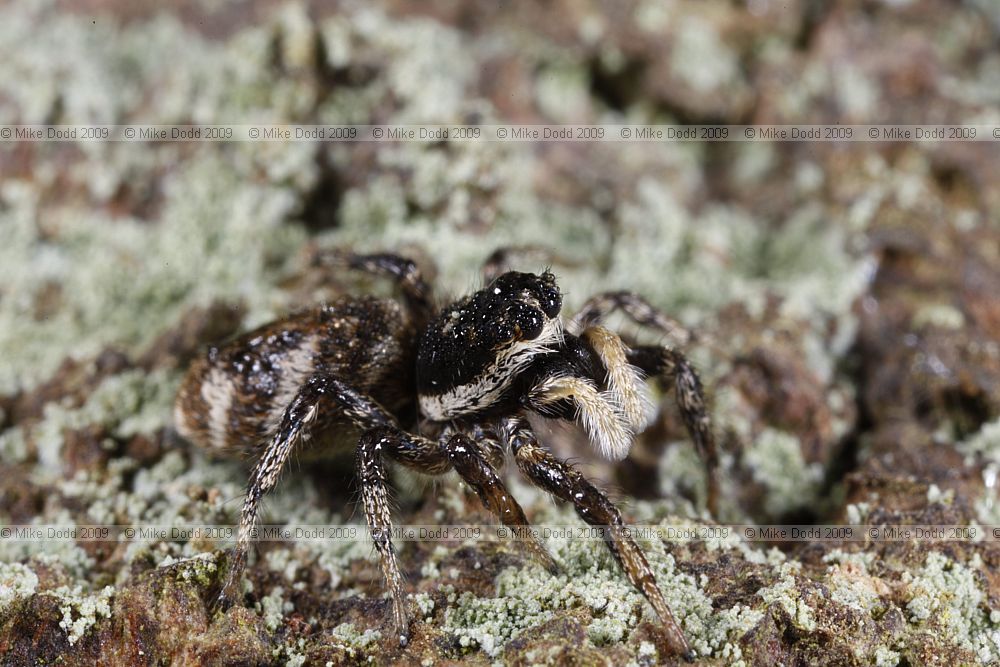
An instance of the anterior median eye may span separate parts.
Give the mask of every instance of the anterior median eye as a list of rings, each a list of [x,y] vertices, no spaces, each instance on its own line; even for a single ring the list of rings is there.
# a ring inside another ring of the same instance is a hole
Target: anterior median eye
[[[525,340],[531,340],[537,338],[542,332],[544,326],[544,322],[540,312],[533,309],[531,309],[527,315],[519,322],[521,333],[521,338]]]
[[[511,305],[507,308],[504,323],[510,322],[517,326],[518,340],[532,340],[538,337],[542,333],[544,322],[544,316],[538,308],[524,303],[517,303]]]

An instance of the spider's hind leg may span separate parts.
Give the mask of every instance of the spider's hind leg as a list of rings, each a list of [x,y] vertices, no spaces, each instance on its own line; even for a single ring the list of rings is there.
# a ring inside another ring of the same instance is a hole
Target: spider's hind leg
[[[620,512],[603,493],[585,478],[581,473],[540,446],[529,427],[521,421],[510,424],[511,432],[510,441],[518,467],[532,483],[557,498],[572,503],[578,515],[590,525],[604,529],[604,541],[632,584],[646,597],[664,625],[670,645],[680,655],[689,660],[693,659],[693,654],[662,592],[656,582],[654,573],[641,549],[626,531]]]

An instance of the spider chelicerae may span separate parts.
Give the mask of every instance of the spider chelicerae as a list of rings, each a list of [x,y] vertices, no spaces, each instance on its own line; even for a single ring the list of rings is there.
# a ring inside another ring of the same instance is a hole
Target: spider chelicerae
[[[669,331],[677,325],[642,298],[629,292],[609,292],[592,297],[566,324],[560,316],[562,297],[553,275],[504,271],[507,254],[498,250],[485,265],[486,287],[438,310],[415,262],[397,255],[337,253],[337,264],[393,278],[403,301],[366,296],[345,298],[301,311],[243,335],[221,347],[214,347],[188,371],[175,402],[175,421],[180,434],[200,446],[219,451],[260,451],[243,504],[238,539],[219,601],[226,607],[236,600],[262,496],[273,487],[293,451],[307,439],[331,449],[355,446],[361,501],[391,600],[391,621],[401,645],[409,640],[409,625],[402,580],[393,545],[385,464],[388,459],[425,474],[441,474],[454,469],[535,560],[555,573],[559,567],[540,543],[522,529],[529,521],[499,475],[509,452],[526,480],[571,505],[586,523],[605,528],[605,543],[631,583],[642,592],[660,618],[672,649],[689,659],[693,655],[640,548],[625,531],[620,512],[596,486],[539,442],[527,420],[528,413],[579,423],[603,456],[618,461],[628,454],[634,435],[647,425],[652,410],[644,375],[673,385],[680,414],[709,472],[708,509],[714,510],[716,453],[700,381],[684,354],[668,346],[629,344],[599,322],[616,309],[639,324]]]

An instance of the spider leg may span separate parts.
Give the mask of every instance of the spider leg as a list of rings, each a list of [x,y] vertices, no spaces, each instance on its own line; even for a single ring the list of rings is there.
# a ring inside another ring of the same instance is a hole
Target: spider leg
[[[516,420],[509,424],[511,445],[518,468],[532,483],[557,498],[572,503],[578,515],[590,525],[604,528],[605,543],[633,586],[640,590],[653,607],[665,627],[669,642],[676,652],[689,660],[693,660],[693,654],[677,622],[656,582],[654,573],[641,549],[626,531],[620,512],[605,495],[579,472],[566,463],[559,460],[541,446],[525,422]]]
[[[628,348],[617,334],[601,326],[591,326],[582,332],[580,337],[598,357],[606,372],[606,384],[613,402],[623,415],[628,426],[635,432],[643,431],[653,415],[654,409],[647,385],[637,368],[629,363],[627,356]]]
[[[372,540],[379,555],[382,569],[391,598],[393,621],[400,643],[405,646],[409,637],[409,624],[402,587],[402,579],[391,538],[392,524],[388,498],[388,486],[384,463],[385,456],[425,473],[441,473],[452,467],[474,489],[486,508],[505,525],[514,528],[514,534],[536,559],[552,573],[559,568],[546,550],[522,529],[529,524],[525,514],[474,441],[464,434],[453,434],[441,448],[434,442],[399,430],[394,427],[376,427],[365,432],[358,444],[357,469],[363,505]]]
[[[637,324],[657,330],[672,336],[680,344],[686,344],[691,338],[691,334],[676,320],[670,317],[654,306],[641,296],[632,292],[624,291],[613,291],[599,294],[590,298],[570,320],[566,330],[575,334],[583,331],[588,327],[599,323],[616,310],[620,310]]]
[[[347,251],[334,250],[320,254],[318,261],[331,266],[344,266],[375,275],[389,277],[398,285],[410,310],[421,317],[421,321],[428,321],[433,312],[431,289],[424,279],[420,270],[413,260],[391,253],[358,254]]]
[[[511,533],[528,551],[535,560],[551,573],[556,574],[560,568],[542,544],[524,528],[530,525],[521,507],[502,481],[481,447],[481,443],[492,441],[497,442],[495,435],[480,431],[476,442],[464,434],[455,434],[448,439],[445,446],[449,460],[460,477],[476,492],[482,503],[502,524],[511,528]]]
[[[501,471],[505,468],[507,451],[506,444],[500,438],[494,427],[485,427],[480,424],[473,424],[468,430],[468,435],[478,446],[479,451],[494,470]]]
[[[545,376],[531,387],[524,401],[525,407],[546,417],[563,417],[577,421],[582,425],[588,436],[606,459],[618,461],[626,457],[631,446],[634,433],[618,408],[608,401],[591,378],[568,373]],[[562,410],[562,405],[573,407],[568,417]]]
[[[579,263],[561,256],[546,247],[532,244],[512,246],[502,246],[498,248],[486,259],[481,268],[481,272],[485,283],[489,283],[503,273],[510,269],[512,262],[519,260],[533,262],[541,264],[556,264],[569,267],[577,266]]]
[[[376,402],[352,388],[346,383],[328,376],[319,375],[313,377],[304,384],[284,412],[274,435],[264,449],[252,472],[242,508],[237,543],[231,558],[227,578],[219,596],[219,606],[228,608],[239,597],[238,592],[250,545],[255,533],[261,498],[274,487],[294,448],[301,443],[317,423],[329,423],[330,416],[345,417],[357,427],[366,431],[376,428],[396,428],[393,419]],[[449,466],[446,458],[438,453],[439,448],[432,441],[414,438],[396,452],[401,462],[436,472],[445,472]]]
[[[717,515],[719,494],[717,477],[718,453],[705,403],[704,392],[699,376],[683,353],[665,346],[635,346],[627,351],[628,361],[649,375],[660,378],[661,382],[674,384],[676,401],[685,426],[706,468],[707,478],[707,508],[712,515]]]
[[[420,471],[435,474],[446,471],[449,467],[448,460],[435,442],[402,431],[394,427],[378,427],[366,431],[359,441],[357,453],[357,472],[361,490],[362,501],[371,537],[380,558],[381,567],[391,598],[391,605],[394,628],[401,646],[409,642],[409,623],[402,586],[402,578],[396,558],[391,536],[392,528],[387,479],[383,457],[388,456]]]

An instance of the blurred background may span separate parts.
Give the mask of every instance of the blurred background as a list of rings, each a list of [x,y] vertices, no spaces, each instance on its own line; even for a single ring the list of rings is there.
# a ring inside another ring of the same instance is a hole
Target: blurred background
[[[656,421],[620,466],[599,461],[570,429],[552,428],[550,446],[602,482],[636,522],[1000,525],[995,483],[1000,464],[1000,163],[995,142],[315,142],[0,142],[0,497],[3,524],[232,523],[247,474],[242,462],[210,460],[174,435],[170,408],[180,375],[204,346],[314,302],[386,286],[326,269],[318,259],[328,249],[391,250],[411,254],[434,279],[441,301],[480,285],[480,265],[499,246],[544,247],[552,257],[516,259],[519,270],[554,267],[571,311],[598,290],[633,289],[680,320],[695,335],[685,348],[702,373],[723,458],[720,516],[706,513],[704,473],[668,394]],[[848,2],[315,2],[9,2],[0,7],[0,123],[587,124],[1000,124],[1000,10],[992,0]],[[598,546],[552,543],[578,587],[522,578],[518,559],[497,545],[406,544],[401,556],[423,622],[411,649],[380,655],[381,585],[367,545],[267,545],[251,573],[253,605],[213,618],[206,607],[222,543],[154,539],[126,544],[0,542],[0,652],[11,665],[58,657],[85,664],[107,650],[109,664],[345,664],[366,659],[535,663],[542,647],[557,665],[595,659],[653,665],[669,659],[647,613]],[[722,544],[650,544],[685,629],[706,664],[972,664],[1000,659],[999,555],[993,541],[752,545],[737,538]],[[351,471],[332,465],[317,473],[293,472],[267,507],[274,523],[328,523],[352,516]],[[480,511],[475,499],[446,479],[431,499],[419,481],[399,478],[400,518],[416,523],[462,522]],[[518,484],[538,522],[575,519]],[[678,341],[613,320],[632,336],[674,344]],[[601,602],[591,592],[619,585]]]

